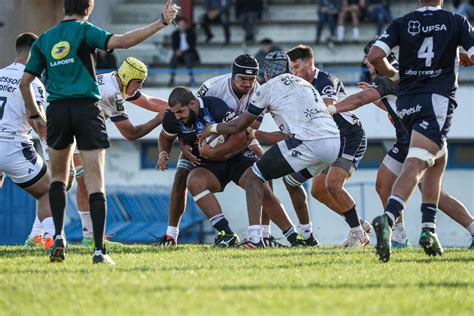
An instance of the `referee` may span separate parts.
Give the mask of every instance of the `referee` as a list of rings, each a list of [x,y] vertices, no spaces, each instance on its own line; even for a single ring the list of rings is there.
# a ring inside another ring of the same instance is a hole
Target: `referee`
[[[98,103],[100,96],[95,74],[95,63],[94,56],[96,48],[107,50],[118,48],[130,48],[142,42],[166,26],[174,20],[179,9],[171,0],[167,0],[159,19],[145,27],[122,34],[111,34],[87,21],[94,7],[94,0],[64,0],[65,17],[63,21],[40,36],[31,48],[31,56],[26,66],[20,87],[32,123],[42,138],[47,137],[49,150],[52,181],[49,191],[50,201],[55,227],[55,240],[50,257],[51,262],[61,262],[65,260],[66,243],[63,236],[64,213],[66,205],[66,184],[72,155],[71,146],[75,138],[83,160],[85,181],[88,193],[95,245],[92,262],[114,264],[103,245],[103,238],[106,215],[106,206],[104,176],[105,149],[110,146],[104,122],[104,117]],[[47,74],[47,88],[49,105],[47,109],[47,124],[32,95],[30,85],[35,77],[39,77],[44,70]]]

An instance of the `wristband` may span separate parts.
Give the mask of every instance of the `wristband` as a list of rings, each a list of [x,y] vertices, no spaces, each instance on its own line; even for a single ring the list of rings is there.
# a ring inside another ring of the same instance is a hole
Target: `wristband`
[[[164,17],[163,12],[161,14],[161,19],[160,20],[162,24],[166,26],[170,24],[168,23],[167,23]]]
[[[33,120],[38,118],[41,116],[38,114],[34,115],[31,115],[29,118]]]
[[[397,71],[394,76],[390,77],[389,79],[394,82],[398,81],[400,80],[400,76],[399,71]]]
[[[326,107],[328,108],[327,109],[330,115],[333,115],[337,113],[337,110],[335,106],[334,105],[330,105]]]
[[[217,134],[217,125],[219,124],[215,123],[213,124],[211,124],[208,129],[209,132],[215,134]]]

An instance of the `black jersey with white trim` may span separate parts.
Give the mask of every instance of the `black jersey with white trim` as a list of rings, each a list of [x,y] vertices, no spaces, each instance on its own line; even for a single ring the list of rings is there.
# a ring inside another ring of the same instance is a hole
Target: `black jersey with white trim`
[[[474,35],[472,27],[465,17],[437,7],[423,7],[394,20],[374,44],[384,50],[387,55],[394,47],[399,46],[399,57],[400,75],[401,79],[397,96],[414,94],[437,93],[448,97],[454,95],[457,88],[457,76],[459,64],[458,51],[458,46],[462,46],[470,56],[474,55]]]
[[[236,117],[234,110],[227,105],[222,99],[215,97],[198,97],[197,99],[200,105],[199,112],[196,116],[195,123],[187,125],[177,119],[173,112],[169,111],[165,114],[164,119],[162,123],[162,127],[165,133],[171,136],[177,136],[184,141],[184,143],[192,146],[192,153],[195,155],[200,157],[199,152],[197,134],[201,133],[207,124],[226,122],[231,120]],[[200,160],[206,160],[202,156]]]
[[[397,98],[396,94],[397,90],[397,85],[392,81],[386,77],[380,75],[375,77],[371,86],[377,90],[381,96],[381,100],[385,106],[388,112],[389,118],[392,123],[395,126],[397,142],[401,144],[409,145],[410,141],[410,137],[408,133],[402,125],[398,117],[396,105]]]
[[[335,76],[323,70],[317,69],[312,83],[314,87],[319,93],[322,99],[332,99],[336,101],[339,101],[346,97],[345,87],[342,82]],[[333,118],[339,128],[341,136],[346,136],[362,129],[361,123],[358,117],[351,112],[334,113]]]

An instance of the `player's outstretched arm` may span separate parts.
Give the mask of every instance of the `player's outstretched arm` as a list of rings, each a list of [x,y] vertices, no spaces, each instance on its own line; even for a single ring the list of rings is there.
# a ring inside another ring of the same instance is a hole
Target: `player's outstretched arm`
[[[121,133],[127,140],[132,141],[142,137],[146,135],[159,125],[160,125],[163,120],[163,114],[161,113],[156,115],[153,119],[143,124],[135,126],[128,119],[120,121],[114,123]]]
[[[329,112],[332,114],[346,112],[354,110],[364,105],[378,101],[381,97],[380,93],[374,88],[369,88],[352,95],[351,95],[340,101],[328,107]]]
[[[202,133],[198,135],[199,139],[203,139],[213,134],[228,134],[226,135],[238,133],[243,131],[247,128],[256,120],[257,116],[254,116],[247,111],[242,114],[236,118],[228,122],[224,123],[217,123],[206,126]]]
[[[174,5],[172,0],[168,0],[165,5],[163,9],[162,14],[160,19],[144,27],[130,31],[124,34],[114,34],[109,40],[107,45],[107,49],[124,48],[129,48],[134,46],[144,41],[151,36],[165,27],[175,19],[180,7],[175,4]]]
[[[274,132],[267,132],[258,130],[254,130],[254,135],[257,140],[260,141],[271,144],[275,144],[279,142],[288,138],[288,135],[278,131]]]
[[[169,108],[169,106],[166,100],[160,98],[154,97],[149,96],[143,93],[142,92],[140,96],[138,99],[131,101],[131,103],[153,112],[162,112]]]

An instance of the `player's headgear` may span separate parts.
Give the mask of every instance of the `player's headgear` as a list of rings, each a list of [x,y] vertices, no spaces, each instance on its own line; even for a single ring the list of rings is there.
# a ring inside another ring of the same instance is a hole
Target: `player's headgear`
[[[232,78],[233,78],[237,75],[257,76],[259,69],[259,65],[257,60],[252,56],[248,54],[242,54],[235,58],[235,59],[232,66]]]
[[[394,52],[390,52],[390,53],[387,57],[387,59],[391,65],[397,69],[398,69],[399,66],[397,58],[395,53]],[[377,40],[378,39],[373,39],[367,43],[364,48],[364,55],[367,57],[371,48]]]
[[[117,73],[122,83],[122,92],[125,96],[130,81],[135,79],[143,81],[147,78],[147,68],[145,64],[139,60],[133,57],[127,57],[118,70]]]
[[[264,71],[267,75],[269,79],[285,73],[290,73],[290,61],[288,55],[283,51],[275,51],[270,53],[265,57],[264,66]]]

